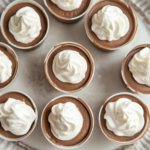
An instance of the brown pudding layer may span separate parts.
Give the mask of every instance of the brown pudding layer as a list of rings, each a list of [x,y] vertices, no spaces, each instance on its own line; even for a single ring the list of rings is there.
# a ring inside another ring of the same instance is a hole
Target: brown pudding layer
[[[136,93],[149,94],[150,94],[150,87],[146,85],[138,83],[133,77],[131,71],[130,73],[128,65],[131,60],[135,54],[139,52],[141,50],[146,47],[150,47],[150,45],[146,44],[142,45],[136,47],[128,53],[128,54],[124,59],[122,63],[122,67],[121,69],[123,72],[124,77],[126,81],[127,86],[128,88],[130,87],[134,90],[135,90]]]
[[[0,47],[0,51],[2,51],[9,59],[12,63],[12,74],[10,78],[6,81],[4,83],[0,83],[0,89],[6,86],[13,80],[15,72],[16,66],[16,61],[13,56],[9,53],[7,49],[1,46]]]
[[[45,14],[41,11],[41,9],[34,5],[29,3],[19,3],[17,4],[16,4],[10,8],[9,9],[6,13],[4,17],[3,24],[4,32],[9,41],[15,45],[21,47],[26,47],[33,46],[37,44],[42,40],[46,33],[48,24],[47,21]],[[15,15],[18,10],[24,7],[26,7],[27,6],[32,7],[39,15],[40,17],[42,29],[40,31],[40,35],[33,41],[27,44],[24,44],[15,40],[14,36],[9,32],[9,21],[11,17]]]
[[[103,109],[102,107],[101,115],[99,119],[100,119],[100,124],[103,131],[109,139],[116,140],[114,141],[121,142],[127,142],[132,140],[138,137],[143,131],[146,127],[147,122],[148,122],[149,115],[149,111],[146,105],[141,101],[140,101],[136,98],[130,95],[124,94],[120,94],[122,95],[118,95],[113,97],[103,104]],[[118,100],[119,99],[121,98],[127,98],[134,102],[135,102],[142,106],[142,107],[144,111],[145,125],[141,131],[132,136],[119,136],[115,135],[112,131],[108,130],[106,124],[106,119],[104,119],[105,112],[105,108],[108,103],[110,102],[114,102]]]
[[[72,91],[77,90],[84,86],[88,81],[90,77],[90,75],[94,67],[95,66],[90,66],[93,64],[91,64],[89,59],[85,52],[84,52],[79,48],[74,46],[68,45],[64,45],[60,47],[59,47],[55,50],[53,51],[49,57],[48,61],[47,65],[48,63],[48,72],[49,76],[51,79],[55,87],[57,87],[62,90],[68,91]],[[87,71],[85,77],[80,83],[74,84],[62,82],[58,79],[55,76],[52,69],[53,60],[57,53],[61,52],[62,51],[64,50],[72,50],[76,51],[80,53],[80,55],[84,57],[87,63]]]
[[[68,18],[72,18],[76,17],[80,15],[86,11],[90,4],[91,0],[83,0],[81,6],[79,8],[72,11],[65,11],[61,9],[55,4],[50,0],[46,0],[46,2],[48,6],[51,10],[52,13],[54,13],[54,15],[57,15],[61,17]]]
[[[91,129],[90,129],[92,125],[92,120],[90,112],[89,113],[87,109],[81,102],[74,98],[70,97],[62,97],[50,102],[46,107],[42,115],[42,126],[43,132],[45,135],[53,144],[61,146],[73,146],[78,144],[82,142],[87,138],[89,133]],[[83,126],[79,134],[74,138],[72,140],[64,141],[58,139],[52,134],[50,124],[48,121],[48,117],[51,112],[51,108],[55,105],[59,103],[67,103],[65,102],[70,102],[74,103],[81,113],[83,117]]]
[[[34,107],[31,102],[29,98],[22,94],[17,92],[10,92],[5,94],[1,96],[0,97],[0,104],[5,103],[8,99],[9,98],[13,98],[24,102],[28,105],[34,110],[35,110]],[[32,127],[34,123],[33,123],[30,129],[27,134],[20,136],[15,135],[8,131],[5,131],[2,127],[0,123],[0,134],[4,136],[4,137],[11,138],[16,139],[14,138],[19,138],[26,137],[29,133],[32,128]]]
[[[127,43],[132,40],[136,32],[137,28],[137,22],[133,11],[131,7],[127,4],[125,6],[124,2],[116,0],[101,0],[92,7],[87,16],[86,21],[86,26],[87,34],[88,34],[90,38],[93,43],[94,44],[99,47],[104,49],[115,48],[119,47]],[[118,40],[109,41],[107,40],[100,40],[92,30],[91,28],[92,24],[92,18],[94,14],[95,14],[105,6],[107,5],[110,5],[119,7],[128,18],[130,26],[129,25],[129,30],[126,34],[126,35],[122,37]]]

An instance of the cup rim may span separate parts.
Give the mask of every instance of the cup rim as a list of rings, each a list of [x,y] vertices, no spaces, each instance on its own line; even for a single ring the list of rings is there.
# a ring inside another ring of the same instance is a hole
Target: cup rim
[[[124,142],[120,142],[110,138],[110,137],[107,136],[103,130],[102,126],[101,125],[101,118],[100,120],[101,116],[101,113],[104,106],[106,102],[110,100],[112,98],[119,95],[127,95],[135,97],[137,99],[145,105],[149,113],[149,115],[150,117],[150,113],[149,110],[143,100],[138,96],[134,94],[127,92],[119,92],[121,93],[117,93],[110,96],[105,100],[103,104],[100,108],[98,116],[98,120],[99,126],[101,130],[105,136],[105,137],[111,141],[116,142],[114,143],[126,145],[133,144],[142,138],[143,138],[144,134],[145,135],[149,128],[150,122],[150,118],[149,116],[148,119],[146,126],[145,124],[145,129],[143,129],[142,133],[136,138],[127,142],[126,141]]]
[[[73,149],[78,147],[84,144],[88,141],[91,136],[93,132],[94,126],[94,116],[92,110],[88,104],[82,99],[74,95],[61,95],[59,96],[58,96],[49,101],[44,108],[42,112],[41,119],[41,129],[44,136],[47,140],[47,141],[53,145],[53,146],[63,149]],[[61,98],[64,97],[68,97],[75,98],[77,100],[82,103],[89,113],[89,115],[91,119],[90,118],[91,122],[91,126],[87,136],[84,140],[77,144],[72,146],[62,146],[56,145],[51,141],[47,138],[43,130],[43,126],[42,124],[43,118],[43,114],[48,105],[53,101],[58,100],[56,99]]]
[[[49,18],[45,10],[40,4],[33,0],[17,0],[13,1],[7,5],[5,9],[2,13],[1,18],[1,27],[0,25],[1,29],[1,32],[5,40],[12,46],[18,49],[25,50],[30,50],[38,46],[44,41],[47,36],[49,31],[50,23]],[[19,3],[30,3],[34,5],[40,9],[43,13],[44,14],[47,21],[47,30],[44,36],[39,42],[34,45],[26,47],[20,46],[18,46],[9,41],[3,29],[3,20],[7,11],[13,6]]]
[[[88,86],[91,82],[93,78],[95,70],[94,60],[92,56],[88,50],[83,46],[80,44],[73,42],[69,42],[69,41],[67,42],[63,42],[56,45],[50,49],[50,50],[46,56],[44,62],[44,72],[47,79],[50,84],[56,89],[61,92],[66,93],[74,93],[79,91],[83,89]],[[57,48],[62,47],[60,46],[64,44],[71,45],[72,45],[77,47],[81,49],[87,56],[90,62],[91,66],[91,70],[89,78],[85,84],[80,88],[75,90],[70,91],[66,91],[59,88],[55,84],[51,79],[48,73],[48,66],[47,64],[50,56]]]
[[[85,15],[92,4],[93,2],[93,0],[90,0],[89,6],[87,8],[83,13],[75,17],[69,18],[63,17],[58,15],[54,12],[51,10],[46,1],[47,0],[44,0],[44,3],[46,7],[49,11],[51,13],[57,18],[58,18],[65,21],[69,21],[73,20],[71,21],[76,20],[80,18]]]
[[[31,97],[25,93],[21,91],[17,90],[7,90],[9,91],[5,91],[1,93],[0,92],[0,96],[1,96],[8,93],[12,92],[19,93],[25,96],[29,99],[33,106],[35,111],[36,117],[36,118],[31,129],[29,130],[27,134],[23,135],[21,136],[23,137],[15,138],[9,138],[4,136],[0,134],[0,138],[1,138],[7,141],[15,141],[13,142],[18,141],[19,141],[24,139],[28,137],[34,130],[37,124],[38,118],[38,111],[35,103]]]
[[[138,26],[137,16],[136,15],[134,11],[130,5],[123,1],[119,0],[111,0],[116,2],[119,3],[120,3],[126,6],[131,10],[133,18],[134,18],[135,25],[134,26],[134,33],[133,31],[132,35],[128,41],[124,44],[120,46],[112,48],[107,47],[103,46],[100,46],[92,40],[91,35],[89,32],[88,26],[89,18],[88,19],[89,14],[94,8],[95,6],[104,1],[106,0],[100,0],[94,4],[90,9],[86,16],[85,25],[85,30],[88,37],[91,42],[97,47],[104,50],[108,51],[112,51],[120,49],[120,48],[125,46],[131,42],[134,38],[136,34]]]
[[[127,53],[126,54],[123,59],[121,66],[121,76],[124,83],[129,90],[130,88],[130,92],[131,91],[138,94],[145,94],[145,95],[147,94],[137,91],[136,91],[132,88],[131,88],[129,84],[128,85],[125,77],[124,74],[124,69],[123,68],[125,64],[125,61],[128,56],[128,54],[138,48],[143,47],[149,47],[150,49],[150,44],[142,44],[137,46],[133,48],[132,49],[132,50]],[[149,94],[150,94],[150,93],[146,93]]]
[[[9,51],[8,51],[11,55],[13,55],[9,52],[10,51],[15,55],[13,56],[12,57],[14,58],[16,65],[14,72],[13,76],[12,74],[12,79],[8,84],[1,88],[0,87],[0,91],[3,90],[12,84],[15,80],[18,74],[19,68],[19,61],[16,53],[13,48],[8,45],[4,43],[0,42],[0,46],[1,46],[7,49],[8,50],[9,48]],[[15,56],[15,59],[14,57]]]

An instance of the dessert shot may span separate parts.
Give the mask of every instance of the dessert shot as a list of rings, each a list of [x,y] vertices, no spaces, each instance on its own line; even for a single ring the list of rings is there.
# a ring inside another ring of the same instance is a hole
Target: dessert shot
[[[18,141],[24,139],[30,135],[33,131],[37,123],[38,115],[37,109],[35,104],[34,102],[29,96],[22,92],[16,91],[9,91],[1,94],[0,95],[0,138],[1,138],[8,141]]]
[[[93,0],[70,0],[72,1],[64,0],[44,0],[45,5],[47,8],[52,14],[54,16],[60,21],[64,23],[72,23],[76,22],[84,16],[88,9],[91,5]]]
[[[18,59],[16,54],[14,50],[9,46],[5,44],[0,42],[0,90],[5,88],[13,82],[17,75],[18,69]]]
[[[130,51],[124,58],[122,63],[121,72],[122,78],[124,82],[127,87],[128,88],[133,92],[141,94],[150,94],[150,63],[149,65],[150,57],[150,44],[145,44],[137,46]]]
[[[94,119],[93,114],[90,108],[86,102],[76,96],[64,95],[65,96],[60,96],[55,98],[48,103],[45,107],[42,114],[41,121],[41,126],[43,133],[47,140],[55,146],[64,149],[76,148],[84,144],[90,137],[92,133],[94,126]]]
[[[44,69],[46,77],[51,85],[58,90],[67,93],[71,93],[79,91],[86,87],[86,86],[90,84],[94,75],[94,63],[93,59],[91,55],[87,49],[81,45],[73,42],[65,42],[57,45],[52,48],[48,53],[45,59],[44,65]]]
[[[141,98],[140,98],[135,95],[128,93],[118,93],[113,95],[106,100],[102,106],[100,110],[98,119],[100,127],[105,136],[110,140],[117,143],[127,145],[134,143],[143,137],[146,133],[149,127],[149,110],[145,103],[143,102]]]
[[[86,17],[85,27],[87,35],[91,42],[97,47],[101,50],[111,51],[114,50],[118,49],[130,43],[133,39],[135,35],[137,30],[138,24],[137,18],[131,6],[126,3],[122,1],[114,0],[100,0],[91,8]]]
[[[1,32],[6,41],[13,46],[19,49],[22,49],[27,50],[32,49],[36,47],[42,43],[46,37],[49,30],[49,20],[48,16],[42,6],[36,2],[31,0],[15,0],[9,4],[3,12],[1,18]]]

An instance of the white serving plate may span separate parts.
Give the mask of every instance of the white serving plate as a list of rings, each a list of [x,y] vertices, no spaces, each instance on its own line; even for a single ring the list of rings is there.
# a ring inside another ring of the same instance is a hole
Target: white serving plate
[[[97,118],[99,110],[101,106],[106,99],[113,94],[120,92],[130,92],[125,86],[121,79],[120,70],[122,61],[125,54],[129,52],[132,48],[140,44],[150,43],[150,31],[148,28],[148,21],[144,21],[142,17],[143,13],[136,13],[138,17],[139,26],[136,35],[134,39],[131,43],[120,50],[108,53],[107,52],[103,52],[94,47],[87,37],[84,27],[85,17],[77,23],[69,25],[63,24],[56,20],[49,12],[44,5],[43,0],[35,0],[38,2],[44,7],[48,14],[51,22],[51,27],[47,37],[43,44],[35,50],[26,52],[14,48],[18,56],[20,64],[19,65],[19,70],[18,76],[13,84],[8,87],[7,90],[20,90],[26,93],[33,98],[38,108],[39,114],[39,118],[41,115],[41,113],[44,107],[49,101],[55,97],[63,94],[52,87],[48,82],[44,74],[43,67],[44,60],[46,55],[51,48],[57,44],[61,42],[70,41],[76,42],[84,46],[89,50],[92,55],[94,59],[95,65],[95,75],[90,85],[81,91],[74,94],[72,94],[80,97],[86,101],[90,106],[94,114],[94,117]],[[95,127],[93,133],[91,137],[86,144],[76,150],[112,150],[120,147],[120,145],[112,142],[107,139],[103,134],[99,128],[98,122],[95,118]],[[39,150],[60,150],[48,142],[43,135],[40,126],[40,119],[39,120],[37,126],[32,134],[26,139],[21,141]],[[139,150],[141,146],[138,146],[142,144],[141,150],[148,149],[143,147],[149,147],[150,139],[150,130],[145,137],[145,138],[140,141],[134,145],[134,150]],[[0,150],[12,150],[9,144],[16,144],[14,143],[8,143],[4,141],[0,140]],[[148,4],[144,5],[145,1],[150,2],[149,0],[125,0],[135,2],[137,6],[142,10]],[[144,101],[150,109],[150,95],[139,95]],[[3,7],[13,0],[0,0],[0,6]],[[18,150],[17,147],[20,147],[20,150],[25,150],[25,145],[19,142],[19,144],[24,145],[24,148],[16,145],[13,148],[13,150]],[[6,43],[1,34],[0,35],[0,41]],[[129,146],[126,150],[133,150]],[[94,0],[93,4],[97,2],[99,0]],[[1,12],[3,10],[0,8]],[[148,12],[145,13],[149,13],[149,9]],[[31,148],[28,149],[31,150]]]

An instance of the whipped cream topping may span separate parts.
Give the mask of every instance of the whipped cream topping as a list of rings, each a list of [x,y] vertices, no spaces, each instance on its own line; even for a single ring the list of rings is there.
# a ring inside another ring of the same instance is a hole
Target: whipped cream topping
[[[108,5],[105,6],[95,14],[93,15],[92,20],[92,24],[91,28],[92,30],[100,40],[106,40],[110,41],[117,40],[124,36],[128,32],[129,28],[129,21],[127,17],[119,7]]]
[[[6,55],[0,50],[0,83],[4,83],[6,81],[11,77],[12,73],[12,63]]]
[[[70,140],[77,136],[81,130],[83,125],[83,118],[81,113],[74,103],[70,102],[63,103],[61,103],[57,104],[52,107],[51,112],[49,115],[48,120],[50,123],[51,127],[51,131],[56,138],[62,140]]]
[[[9,30],[16,40],[17,41],[22,43],[27,44],[31,42],[37,38],[40,34],[41,26],[41,22],[40,17],[36,11],[32,8],[27,6],[18,10],[15,15],[10,18],[9,25]]]
[[[72,11],[79,8],[81,5],[83,0],[50,0],[55,4],[61,9],[67,11]]]
[[[87,63],[85,59],[77,52],[72,50],[64,50],[60,52],[55,56],[55,57],[53,61],[53,67],[52,65],[54,75],[61,81],[64,82],[66,82],[74,84],[81,82],[85,77],[85,76],[87,69]]]
[[[1,125],[5,131],[10,131],[12,134],[17,135],[23,135],[27,133],[30,129],[30,128],[36,117],[34,110],[29,106],[27,105],[23,102],[19,100],[17,100],[13,98],[9,98],[5,103],[1,104],[0,105],[0,121]]]
[[[136,82],[137,82],[141,84],[146,84],[144,85],[150,86],[150,48],[146,47],[144,48],[133,56],[133,57],[129,63],[129,66],[128,64],[129,69],[132,74],[132,75]]]
[[[115,134],[115,135],[120,136],[132,136],[140,131],[144,126],[145,122],[144,115],[144,111],[142,107],[137,103],[135,102],[133,102],[129,99],[125,98],[121,98],[114,102],[109,102],[106,106],[105,110],[106,112],[104,116],[104,117],[106,120],[106,124],[107,128]]]

